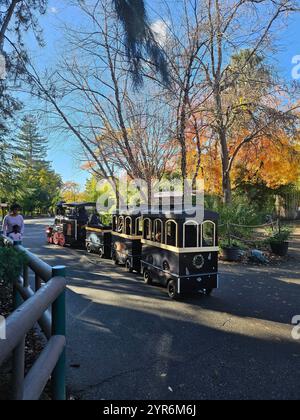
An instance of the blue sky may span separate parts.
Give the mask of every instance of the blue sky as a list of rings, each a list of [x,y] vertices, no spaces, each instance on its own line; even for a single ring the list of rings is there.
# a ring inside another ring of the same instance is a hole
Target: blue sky
[[[80,22],[80,17],[74,9],[67,6],[65,0],[50,0],[47,15],[42,18],[41,22],[44,32],[44,37],[47,43],[46,47],[40,51],[36,46],[31,36],[28,40],[29,48],[31,49],[34,60],[38,64],[41,69],[48,67],[54,67],[56,62],[59,57],[57,55],[61,48],[63,41],[62,27],[64,23],[73,23]],[[80,151],[71,137],[53,135],[53,133],[45,128],[44,133],[49,139],[49,150],[48,157],[53,163],[54,169],[63,177],[64,181],[76,181],[83,187],[89,175],[84,171],[80,170],[80,164],[78,157]],[[287,79],[291,81],[292,63],[292,58],[296,55],[300,55],[300,14],[298,13],[291,20],[287,29],[278,34],[278,38],[280,42],[280,51],[276,54],[275,59],[282,75]],[[34,101],[28,99],[25,111],[31,111],[35,105]]]

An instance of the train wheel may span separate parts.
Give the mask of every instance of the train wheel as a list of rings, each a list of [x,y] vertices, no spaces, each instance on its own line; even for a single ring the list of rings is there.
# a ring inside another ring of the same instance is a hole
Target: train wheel
[[[66,243],[65,236],[61,233],[60,232],[59,239],[59,246],[64,247]]]
[[[206,289],[204,289],[204,294],[207,296],[211,296],[211,295],[213,291],[213,289],[212,288],[208,289],[210,288]]]
[[[144,273],[144,280],[145,284],[151,285],[152,283],[152,279],[148,270],[145,270]]]
[[[103,248],[99,248],[98,254],[100,258],[103,258],[104,257],[104,253],[102,249]]]
[[[130,260],[127,260],[125,264],[126,271],[129,273],[132,273],[133,272],[133,268],[132,268]]]
[[[88,253],[91,254],[92,252],[92,248],[90,243],[88,243],[86,247]]]
[[[175,280],[170,280],[167,287],[168,295],[172,300],[175,300],[179,298],[179,295],[177,291],[177,284]]]
[[[119,264],[118,261],[116,254],[113,254],[112,256],[112,260],[115,265],[118,265]]]
[[[59,233],[57,232],[55,232],[53,236],[53,244],[56,246],[60,245],[59,244]]]

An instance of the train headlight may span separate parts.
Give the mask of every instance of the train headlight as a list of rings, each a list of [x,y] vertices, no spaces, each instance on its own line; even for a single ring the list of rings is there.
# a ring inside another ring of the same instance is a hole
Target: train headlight
[[[199,269],[203,268],[204,264],[205,264],[205,260],[203,256],[204,255],[199,255],[195,256],[193,260],[193,264],[195,268]]]

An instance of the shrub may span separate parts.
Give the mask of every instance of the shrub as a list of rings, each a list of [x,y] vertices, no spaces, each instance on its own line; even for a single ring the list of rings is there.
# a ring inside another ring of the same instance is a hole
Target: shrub
[[[206,207],[218,212],[220,217],[219,224],[220,245],[222,248],[227,247],[238,247],[242,249],[246,249],[245,243],[243,243],[243,239],[249,239],[252,235],[252,230],[242,225],[250,226],[260,224],[262,221],[262,215],[258,213],[256,207],[249,202],[246,197],[234,195],[232,204],[228,205],[223,204],[222,202],[215,197],[206,197]],[[236,226],[241,225],[243,226]]]
[[[279,228],[272,231],[268,231],[270,232],[270,236],[268,239],[268,243],[272,244],[280,244],[289,240],[293,230],[291,227],[285,226],[283,227],[279,227]]]
[[[5,284],[9,284],[16,280],[22,271],[23,265],[27,263],[28,261],[26,254],[15,249],[11,247],[0,247],[0,281]]]

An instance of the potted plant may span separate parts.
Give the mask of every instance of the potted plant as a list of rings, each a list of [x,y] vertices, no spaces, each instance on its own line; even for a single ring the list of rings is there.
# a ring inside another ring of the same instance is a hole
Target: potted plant
[[[236,262],[240,260],[242,255],[242,250],[238,241],[232,239],[230,235],[230,231],[228,228],[228,236],[224,239],[220,241],[220,245],[222,252],[222,256],[225,261],[234,262]]]
[[[279,225],[279,227],[272,231],[268,241],[270,245],[272,252],[277,255],[283,257],[287,255],[289,248],[289,244],[288,239],[289,241],[292,231],[293,230],[289,227],[280,227]]]

